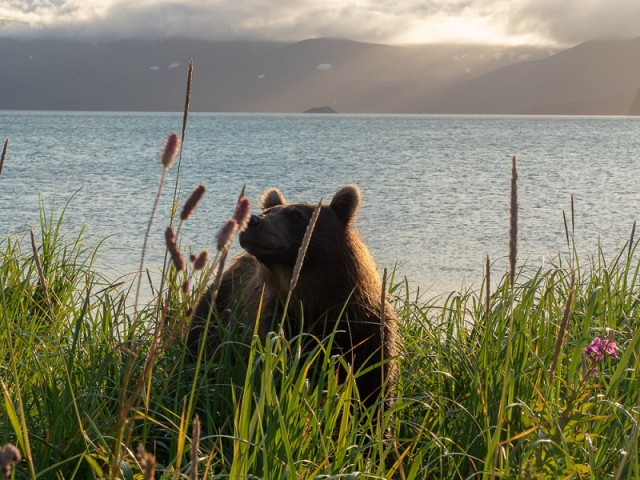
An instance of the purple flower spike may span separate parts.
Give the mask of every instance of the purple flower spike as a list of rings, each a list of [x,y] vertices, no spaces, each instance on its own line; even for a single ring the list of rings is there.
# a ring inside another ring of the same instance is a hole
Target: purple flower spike
[[[590,345],[585,348],[585,353],[588,358],[593,361],[597,362],[601,360],[603,356],[601,346],[602,342],[599,337],[595,337]]]
[[[616,349],[617,346],[615,342],[611,340],[603,340],[596,336],[591,343],[591,344],[586,347],[584,351],[586,356],[593,362],[600,362],[604,358],[605,354],[613,358],[617,358],[617,354]]]

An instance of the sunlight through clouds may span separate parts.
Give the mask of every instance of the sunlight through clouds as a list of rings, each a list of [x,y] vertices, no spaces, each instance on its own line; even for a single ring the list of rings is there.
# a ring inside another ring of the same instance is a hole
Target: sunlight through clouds
[[[489,44],[534,45],[552,43],[549,39],[535,32],[507,34],[503,28],[498,28],[493,18],[482,16],[454,16],[438,13],[427,17],[413,20],[408,28],[392,39],[392,43],[409,44],[416,44],[425,43],[426,39],[432,39],[428,42],[441,43],[468,43]]]
[[[91,39],[185,37],[216,40],[225,39],[281,40],[292,41],[316,37],[339,37],[380,43],[479,43],[502,44],[574,44],[588,39],[619,35],[626,36],[640,36],[640,1],[636,0],[514,0],[358,0],[346,3],[338,0],[281,0],[277,2],[224,0],[138,0],[6,0],[0,4],[0,36],[53,36]]]

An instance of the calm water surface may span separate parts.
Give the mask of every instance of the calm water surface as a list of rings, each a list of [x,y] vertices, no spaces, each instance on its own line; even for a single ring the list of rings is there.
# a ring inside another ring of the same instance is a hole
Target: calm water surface
[[[253,203],[265,189],[276,185],[291,202],[329,201],[335,190],[348,183],[359,183],[365,198],[357,224],[381,268],[398,265],[398,274],[407,277],[413,285],[439,292],[479,284],[486,254],[496,261],[496,270],[505,271],[508,245],[508,214],[511,156],[518,157],[520,197],[520,260],[534,266],[567,250],[561,210],[570,210],[570,194],[575,196],[576,236],[580,252],[595,253],[599,240],[610,256],[627,241],[633,222],[640,217],[640,119],[583,117],[352,116],[195,114],[190,117],[178,182],[182,200],[201,182],[209,189],[194,217],[184,227],[183,249],[213,248],[215,233],[231,212],[243,183]],[[10,137],[9,150],[0,181],[0,240],[38,224],[40,202],[59,211],[76,191],[67,213],[67,230],[76,231],[84,224],[91,239],[107,238],[100,262],[101,268],[116,276],[136,270],[144,233],[161,171],[157,160],[166,134],[181,128],[182,114],[0,112],[0,137]],[[169,173],[150,244],[147,266],[158,269],[164,252],[163,240],[177,168]]]

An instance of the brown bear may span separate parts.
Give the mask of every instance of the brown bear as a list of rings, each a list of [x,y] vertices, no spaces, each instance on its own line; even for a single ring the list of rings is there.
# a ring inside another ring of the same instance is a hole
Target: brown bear
[[[370,365],[379,365],[356,378],[360,399],[368,406],[378,403],[382,385],[388,398],[395,384],[398,339],[396,314],[387,300],[382,306],[382,284],[372,257],[354,226],[361,200],[360,188],[349,184],[337,191],[330,204],[321,207],[304,259],[298,282],[292,293],[286,317],[289,331],[311,333],[322,339],[336,329],[333,352],[342,355],[355,373]],[[248,226],[239,236],[240,244],[245,251],[234,258],[224,274],[213,309],[211,304],[212,288],[207,291],[196,308],[188,338],[189,349],[197,351],[207,316],[219,319],[233,309],[236,314],[240,311],[241,321],[252,326],[259,317],[258,334],[264,340],[282,318],[282,307],[287,296],[299,249],[315,207],[311,204],[288,204],[279,189],[271,189],[264,193],[260,202],[261,214],[251,216]],[[210,331],[207,348],[211,346],[215,333]],[[210,330],[215,330],[216,321],[212,320]],[[262,300],[262,309],[257,311]]]

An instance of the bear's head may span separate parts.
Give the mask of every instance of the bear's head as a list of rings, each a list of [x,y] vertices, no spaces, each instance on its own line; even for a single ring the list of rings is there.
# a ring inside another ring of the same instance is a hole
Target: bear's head
[[[263,195],[259,205],[263,212],[259,215],[252,215],[246,230],[241,233],[239,238],[241,246],[261,263],[267,266],[282,266],[293,267],[306,230],[316,205],[312,204],[288,204],[280,190],[270,188]],[[305,263],[317,261],[328,261],[338,253],[343,251],[350,234],[352,226],[357,214],[361,198],[359,188],[355,185],[347,185],[336,192],[330,204],[322,206],[306,254]]]

